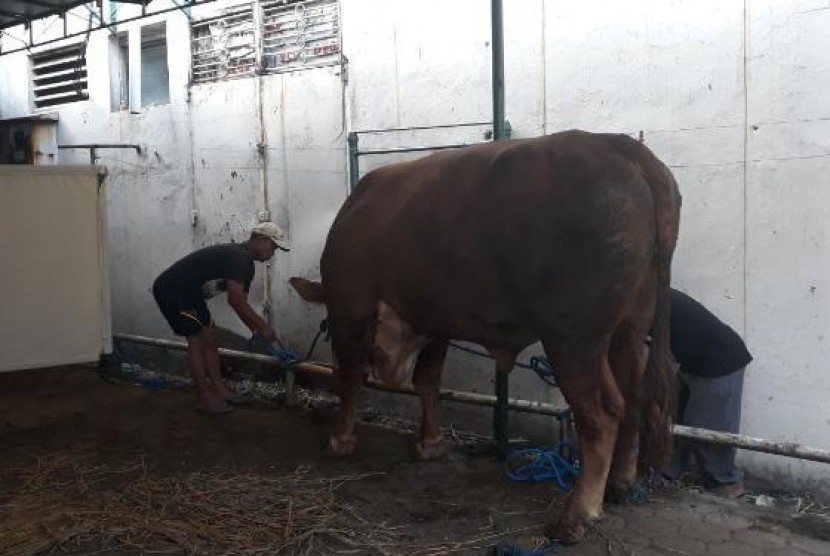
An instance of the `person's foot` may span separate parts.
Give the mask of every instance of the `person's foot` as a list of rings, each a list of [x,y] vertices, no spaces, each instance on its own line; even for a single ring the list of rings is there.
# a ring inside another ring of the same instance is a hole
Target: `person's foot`
[[[233,407],[224,400],[211,396],[209,397],[201,397],[197,403],[196,410],[202,413],[211,414],[224,414],[233,411]]]
[[[224,398],[227,403],[232,406],[237,406],[250,405],[251,401],[244,397],[234,393],[229,393],[228,397]]]
[[[233,395],[231,391],[225,385],[220,383],[221,384],[212,384],[212,392],[217,398],[222,400],[226,400],[230,399]]]
[[[737,483],[721,484],[708,488],[707,491],[718,496],[725,498],[734,499],[743,496],[746,492],[743,482],[735,482]]]

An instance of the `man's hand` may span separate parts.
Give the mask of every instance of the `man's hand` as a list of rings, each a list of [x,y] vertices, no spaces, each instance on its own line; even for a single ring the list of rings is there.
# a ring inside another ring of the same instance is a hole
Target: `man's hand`
[[[227,284],[228,296],[228,302],[241,319],[252,332],[257,332],[266,340],[270,342],[276,339],[276,335],[274,329],[259,315],[254,310],[247,301],[247,294],[242,283],[232,280],[228,280]]]
[[[266,323],[258,329],[257,333],[261,335],[265,340],[269,342],[273,342],[276,338],[276,334],[274,328]]]

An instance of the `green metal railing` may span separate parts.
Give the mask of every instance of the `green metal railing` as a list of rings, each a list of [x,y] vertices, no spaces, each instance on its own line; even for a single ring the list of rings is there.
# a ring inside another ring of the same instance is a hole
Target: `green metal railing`
[[[350,132],[347,136],[349,173],[349,192],[353,191],[360,179],[360,158],[364,156],[418,152],[425,152],[461,148],[472,145],[477,143],[458,143],[434,145],[360,150],[360,135],[371,134],[381,134],[393,132],[428,130],[460,128],[462,127],[493,126],[492,122],[474,122],[468,123],[427,126],[419,126],[395,128],[371,129]],[[510,134],[509,122],[505,122],[503,127],[508,138]],[[485,136],[494,137],[496,133],[492,130],[487,130]]]

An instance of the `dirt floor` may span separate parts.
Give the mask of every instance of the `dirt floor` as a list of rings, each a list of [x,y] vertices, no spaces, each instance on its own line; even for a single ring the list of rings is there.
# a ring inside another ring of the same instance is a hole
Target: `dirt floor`
[[[415,460],[412,434],[366,423],[361,426],[358,454],[348,459],[333,459],[325,453],[331,419],[311,411],[258,404],[217,417],[195,413],[192,390],[103,380],[93,367],[76,366],[0,374],[0,554],[76,553],[95,554],[273,554],[277,553],[420,554],[525,554],[515,547],[494,548],[499,541],[510,540],[528,552],[542,541],[541,524],[547,505],[565,500],[551,484],[512,484],[492,454],[478,455],[458,444],[440,461],[425,463]],[[571,555],[830,555],[830,528],[824,514],[804,506],[755,506],[752,496],[740,501],[727,501],[676,487],[652,494],[646,502],[610,507],[582,544],[570,547],[555,546],[552,553]]]

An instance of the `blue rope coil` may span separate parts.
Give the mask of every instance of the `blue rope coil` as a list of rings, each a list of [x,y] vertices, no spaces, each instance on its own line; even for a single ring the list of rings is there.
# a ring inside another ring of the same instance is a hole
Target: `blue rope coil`
[[[569,492],[573,490],[575,481],[580,472],[578,465],[570,461],[561,454],[567,449],[570,453],[574,452],[571,446],[566,440],[556,444],[552,449],[536,448],[527,448],[515,450],[508,455],[505,464],[507,471],[507,477],[511,480],[519,482],[543,482],[554,481],[563,492]]]
[[[526,550],[517,545],[516,543],[510,540],[504,539],[500,541],[491,549],[490,554],[493,556],[542,556],[554,553],[556,549],[556,545],[548,542],[537,548],[532,550]]]

